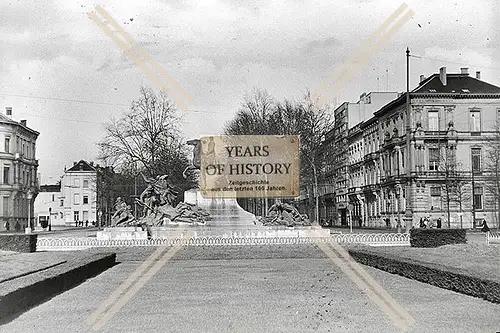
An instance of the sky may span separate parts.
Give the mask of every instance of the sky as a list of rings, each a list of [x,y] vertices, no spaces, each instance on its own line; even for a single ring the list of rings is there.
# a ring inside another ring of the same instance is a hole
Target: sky
[[[104,124],[129,109],[130,103],[138,97],[140,87],[154,84],[87,15],[99,4],[179,82],[194,99],[186,111],[181,111],[183,136],[187,139],[220,134],[225,123],[233,117],[244,97],[255,89],[264,89],[277,99],[299,100],[309,88],[312,92],[341,65],[403,2],[383,0],[363,0],[275,1],[271,0],[135,1],[74,1],[70,0],[18,1],[0,0],[0,112],[5,112],[5,107],[12,107],[14,120],[26,119],[28,126],[40,132],[37,142],[37,155],[42,184],[56,182],[66,167],[82,159],[97,162],[97,143],[105,134]],[[334,105],[346,101],[356,102],[364,91],[406,91],[406,47],[419,58],[411,58],[410,67],[411,86],[416,87],[421,74],[429,76],[446,65],[448,73],[459,72],[461,67],[468,67],[471,74],[481,70],[482,80],[500,86],[500,29],[493,23],[500,22],[500,13],[495,0],[459,1],[412,0],[406,2],[414,12],[412,18],[329,99]]]

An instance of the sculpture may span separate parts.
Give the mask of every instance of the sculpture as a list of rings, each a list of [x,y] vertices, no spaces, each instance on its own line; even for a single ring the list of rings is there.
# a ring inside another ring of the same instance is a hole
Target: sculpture
[[[120,197],[119,196],[116,200],[115,205],[115,212],[111,218],[112,226],[123,226],[123,225],[127,226],[135,222],[135,218],[132,214],[131,211],[131,207],[125,203],[125,201]]]
[[[307,226],[311,225],[310,221],[305,214],[300,214],[298,210],[292,205],[287,203],[282,203],[281,200],[277,200],[275,204],[268,209],[267,216],[261,219],[261,221],[264,226],[277,225],[285,225],[289,227],[298,226]]]

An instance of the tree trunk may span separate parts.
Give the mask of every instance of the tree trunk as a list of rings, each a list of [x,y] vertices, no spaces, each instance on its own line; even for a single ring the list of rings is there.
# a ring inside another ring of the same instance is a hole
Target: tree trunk
[[[312,165],[314,181],[313,188],[313,193],[315,201],[315,220],[317,226],[319,223],[319,205],[318,186],[318,180],[316,167],[314,162],[313,161]]]

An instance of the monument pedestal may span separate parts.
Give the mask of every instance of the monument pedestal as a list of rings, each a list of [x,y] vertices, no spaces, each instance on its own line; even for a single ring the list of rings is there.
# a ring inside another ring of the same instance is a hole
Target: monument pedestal
[[[97,231],[97,240],[129,240],[148,239],[147,231],[143,231],[141,227],[113,227],[111,228],[106,228],[102,231]]]

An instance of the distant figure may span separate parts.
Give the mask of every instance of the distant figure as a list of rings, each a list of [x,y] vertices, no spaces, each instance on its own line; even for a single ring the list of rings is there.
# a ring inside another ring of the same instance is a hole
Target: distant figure
[[[78,221],[75,221],[75,227],[78,227]]]
[[[85,227],[88,227],[89,222],[87,219],[85,222]]]
[[[386,224],[386,228],[389,229],[390,229],[390,220],[388,217],[384,219],[384,220]]]
[[[15,228],[15,231],[18,232],[21,230],[21,224],[20,226],[19,221],[17,221],[14,228]]]
[[[10,230],[10,224],[8,220],[5,224],[5,228],[7,232],[8,231]]]
[[[422,229],[426,228],[425,227],[424,218],[422,217],[421,216],[420,221],[419,227]]]
[[[483,219],[483,222],[481,230],[483,232],[489,232],[490,230],[490,229],[487,224],[485,219]]]
[[[439,230],[442,226],[442,222],[441,218],[438,218],[437,221],[437,227]]]

